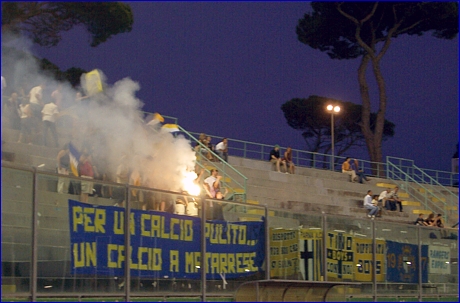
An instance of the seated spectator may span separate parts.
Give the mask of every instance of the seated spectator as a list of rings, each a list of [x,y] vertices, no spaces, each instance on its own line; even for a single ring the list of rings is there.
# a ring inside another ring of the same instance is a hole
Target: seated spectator
[[[425,219],[424,220],[424,216],[421,212],[418,217],[414,223],[414,225],[422,226],[426,226]]]
[[[357,176],[356,177],[356,172],[351,168],[350,161],[350,157],[347,157],[343,163],[342,166],[342,173],[345,173],[351,176],[351,182],[354,183]]]
[[[214,162],[215,161],[217,160],[214,156],[213,154],[214,150],[215,152],[213,144],[211,143],[211,139],[212,140],[210,136],[207,136],[206,139],[206,144],[205,144],[208,150],[207,154],[206,155],[207,159]],[[212,152],[209,152],[210,151]]]
[[[386,206],[385,204],[386,209],[392,211],[396,211],[396,204],[400,205],[399,206],[400,212],[402,212],[403,211],[402,206],[402,200],[398,197],[397,192],[399,191],[399,187],[397,186],[387,195]]]
[[[354,173],[358,176],[359,182],[359,183],[363,184],[363,180],[369,181],[372,179],[367,178],[364,173],[364,171],[359,169],[359,164],[357,159],[352,159],[350,162],[350,164],[351,168],[356,172]]]
[[[425,220],[425,226],[432,226],[432,225],[434,222],[434,213],[431,213]]]
[[[272,149],[269,156],[269,160],[271,163],[276,165],[277,172],[281,172],[280,169],[280,165],[282,164],[286,173],[287,173],[286,162],[280,158],[279,145],[275,145],[273,151]]]
[[[442,218],[442,214],[438,214],[433,220],[431,224],[431,226],[442,228],[444,228],[444,223]]]
[[[387,197],[391,190],[390,188],[387,189],[381,192],[378,198],[378,202],[381,203],[382,207],[385,207],[386,203],[386,201]]]
[[[216,145],[215,149],[217,154],[226,162],[228,162],[228,142],[227,138],[223,138],[221,142]]]
[[[378,211],[379,210],[378,206],[375,206],[372,202],[372,191],[368,189],[367,194],[364,198],[364,207],[369,210],[368,217],[373,219]]]
[[[282,159],[282,161],[284,161],[286,166],[289,168],[289,172],[290,174],[294,174],[295,172],[295,166],[293,162],[292,152],[292,148],[290,147],[289,146],[286,150]]]
[[[378,199],[379,195],[373,195],[372,204],[377,207],[378,207],[378,211],[377,212],[376,217],[381,217],[382,215],[382,211],[381,207],[378,206]]]

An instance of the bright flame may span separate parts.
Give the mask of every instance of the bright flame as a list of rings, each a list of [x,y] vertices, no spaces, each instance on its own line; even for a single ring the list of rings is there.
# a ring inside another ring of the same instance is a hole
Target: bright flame
[[[197,174],[194,172],[189,172],[191,171],[187,172],[186,171],[184,179],[182,181],[183,185],[183,189],[189,193],[190,195],[197,196],[200,194],[201,189],[200,187],[195,181],[197,177]]]

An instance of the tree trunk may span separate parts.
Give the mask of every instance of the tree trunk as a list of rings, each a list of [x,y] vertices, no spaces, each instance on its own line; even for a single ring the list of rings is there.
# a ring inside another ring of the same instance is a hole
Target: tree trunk
[[[366,142],[369,156],[372,162],[378,162],[372,165],[372,170],[374,175],[385,176],[384,166],[378,163],[382,163],[382,140],[386,106],[386,94],[384,82],[379,65],[379,60],[370,57],[367,53],[363,57],[358,70],[358,79],[362,103],[362,116],[361,129]],[[369,62],[371,60],[374,76],[378,87],[379,97],[379,109],[377,113],[376,125],[373,133],[370,124],[371,104],[371,100],[369,92],[369,86],[366,79],[366,72]]]

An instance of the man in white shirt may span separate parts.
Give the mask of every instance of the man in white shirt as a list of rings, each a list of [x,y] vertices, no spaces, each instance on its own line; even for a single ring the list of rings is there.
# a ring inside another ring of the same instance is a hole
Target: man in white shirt
[[[41,129],[41,127],[39,126],[41,118],[41,111],[43,108],[43,103],[42,99],[43,95],[43,91],[46,84],[42,83],[41,84],[32,88],[29,93],[29,98],[30,108],[32,115],[32,129],[33,129],[36,136],[37,136]]]
[[[368,217],[373,218],[371,219],[375,218],[375,214],[377,213],[379,208],[372,203],[372,191],[368,189],[367,194],[364,198],[364,207],[369,210]]]
[[[43,142],[45,147],[47,144],[47,137],[48,129],[50,129],[55,143],[55,147],[58,147],[58,138],[55,124],[57,116],[59,113],[58,107],[54,102],[50,102],[44,106],[41,112],[42,114],[42,119],[44,128],[43,137]]]
[[[381,203],[382,207],[384,207],[386,202],[387,197],[391,190],[390,188],[387,189],[381,192],[378,198],[378,202]]]
[[[218,155],[227,162],[228,162],[228,142],[227,138],[223,138],[221,142],[216,145],[215,149]]]

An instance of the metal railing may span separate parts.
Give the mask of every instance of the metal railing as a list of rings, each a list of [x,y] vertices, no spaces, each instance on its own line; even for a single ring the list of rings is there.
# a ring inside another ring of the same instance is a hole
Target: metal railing
[[[404,191],[410,194],[412,198],[421,203],[424,208],[433,212],[437,214],[442,214],[446,221],[447,222],[449,218],[448,215],[448,205],[442,195],[433,191],[432,187],[428,188],[427,184],[420,184],[408,174],[404,172],[401,168],[394,164],[388,161],[388,167],[387,174],[389,179],[401,181],[403,182],[402,186],[401,186]],[[436,203],[434,199],[438,199]]]
[[[307,151],[303,150],[293,149],[293,160],[294,164],[300,167],[304,167],[329,170],[337,171],[341,171],[341,165],[346,157],[338,156],[334,156],[334,167],[331,169],[331,155]],[[273,148],[273,145],[264,144],[228,138],[228,147],[229,153],[233,156],[259,160],[268,160],[270,152]],[[417,168],[419,171],[423,171],[427,179],[419,181],[423,183],[437,182],[444,186],[458,186],[459,174],[450,172]],[[388,177],[387,172],[387,163],[375,162],[362,159],[358,159],[360,167],[364,172],[366,176],[377,177],[383,178]],[[406,161],[405,164],[401,164],[401,168],[410,176],[416,179],[413,160],[401,159]],[[224,137],[207,134],[212,137],[220,140]],[[201,133],[193,132],[188,132],[198,137]],[[287,147],[279,147],[284,151]],[[412,164],[408,165],[407,161],[412,161]]]
[[[205,146],[196,138],[179,125],[177,125],[179,130],[183,133],[193,146],[193,142],[200,147],[197,153],[197,164],[209,173],[211,169],[217,169],[223,177],[221,181],[222,185],[221,188],[229,189],[226,198],[232,200],[242,202],[246,202],[247,181],[247,177],[237,170],[218,155]],[[205,151],[211,154],[212,156],[218,162],[214,162],[206,158],[200,151]]]

